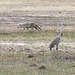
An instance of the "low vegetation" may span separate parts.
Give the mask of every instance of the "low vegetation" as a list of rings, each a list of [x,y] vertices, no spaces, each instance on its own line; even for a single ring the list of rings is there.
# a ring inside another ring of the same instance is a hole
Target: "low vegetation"
[[[38,53],[34,54],[31,54],[35,57],[29,58],[28,57],[30,54],[19,53],[15,54],[0,54],[0,74],[3,75],[11,75],[9,74],[14,75],[12,74],[17,75],[26,75],[24,74],[29,75],[39,75],[37,74],[42,75],[51,75],[49,74],[53,75],[57,74],[55,75],[61,75],[59,74],[64,75],[72,75],[70,74],[74,75],[75,73],[75,55],[74,53],[62,52],[58,52],[52,51],[54,52],[51,52],[43,54],[44,53],[40,54],[42,53],[36,54]],[[43,67],[43,68],[40,67],[44,66]]]
[[[21,41],[32,40],[30,41],[35,40],[33,41],[37,40],[35,41],[40,40],[48,40],[46,41],[51,40],[59,35],[59,32],[39,32],[41,33],[35,32],[32,33],[30,32],[26,33],[24,33],[18,34],[20,33],[15,33],[5,34],[7,33],[3,34],[5,33],[0,34],[0,40],[4,40],[13,41],[19,41],[23,40]],[[68,40],[66,41],[71,40],[75,40],[75,33],[71,32],[67,32],[67,34],[65,31],[63,37],[64,41]]]
[[[63,1],[63,0],[61,2],[57,0],[53,1],[53,0],[34,0],[36,1],[32,0],[29,3],[29,0],[1,0],[0,3],[0,40],[0,75],[75,75],[75,42],[75,17],[75,9],[74,0]],[[59,45],[59,50],[57,53],[55,50],[51,51],[49,51],[49,44],[53,39],[59,35],[60,31],[60,30],[59,26],[64,23],[66,24],[64,28],[64,33],[62,41],[63,41],[62,44]],[[23,31],[22,29],[18,29],[17,26],[22,22],[31,22],[40,23],[37,25],[42,25],[43,27],[42,31],[40,32],[39,33],[36,29],[32,32],[31,30],[27,31],[28,30]],[[26,45],[14,45],[16,44],[7,45],[6,42],[17,42],[15,41],[22,42],[28,41],[24,44]],[[69,42],[70,42],[74,44],[66,43]],[[64,41],[68,41],[67,42],[63,43]],[[5,44],[1,44],[2,43],[4,43],[5,41]],[[42,42],[39,41],[41,40]],[[48,28],[49,27],[51,28]],[[45,41],[42,41],[43,40]]]

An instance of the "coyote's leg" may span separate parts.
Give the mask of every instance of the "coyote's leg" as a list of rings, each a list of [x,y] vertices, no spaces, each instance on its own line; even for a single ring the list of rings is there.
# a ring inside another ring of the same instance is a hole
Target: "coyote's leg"
[[[43,30],[39,27],[39,28],[41,31]]]
[[[39,30],[36,26],[35,29],[37,29],[39,32]]]
[[[40,31],[37,25],[35,28],[35,29],[39,31]]]
[[[26,29],[29,31],[29,28]]]
[[[31,29],[33,32],[33,27]]]
[[[41,29],[41,31],[43,30],[39,27],[41,26],[37,26],[36,28],[39,32]]]

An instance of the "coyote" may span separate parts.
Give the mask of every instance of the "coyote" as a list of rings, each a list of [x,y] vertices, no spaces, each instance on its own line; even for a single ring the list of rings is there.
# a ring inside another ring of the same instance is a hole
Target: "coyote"
[[[41,30],[42,30],[41,27],[34,23],[28,23],[24,24],[21,24],[20,23],[19,28],[23,28],[24,31],[26,27],[29,31],[29,28],[31,28],[33,32],[33,28],[37,29],[38,31]]]

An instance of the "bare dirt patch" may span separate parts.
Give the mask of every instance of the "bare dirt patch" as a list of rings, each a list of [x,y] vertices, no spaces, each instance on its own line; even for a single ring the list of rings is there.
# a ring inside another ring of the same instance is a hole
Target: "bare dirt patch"
[[[24,41],[26,42],[0,42],[0,53],[37,53],[37,52],[41,53],[46,52],[46,53],[50,52],[49,47],[50,42],[44,41],[26,41],[28,42]],[[61,42],[59,45],[59,51],[71,52],[75,52],[75,42]],[[55,51],[55,48],[52,50]]]

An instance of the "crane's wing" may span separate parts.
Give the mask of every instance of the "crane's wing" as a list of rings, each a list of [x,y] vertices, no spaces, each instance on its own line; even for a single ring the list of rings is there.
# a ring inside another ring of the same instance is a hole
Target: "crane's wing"
[[[54,39],[51,43],[51,45],[54,45],[59,44],[60,40],[60,37],[58,37]]]

